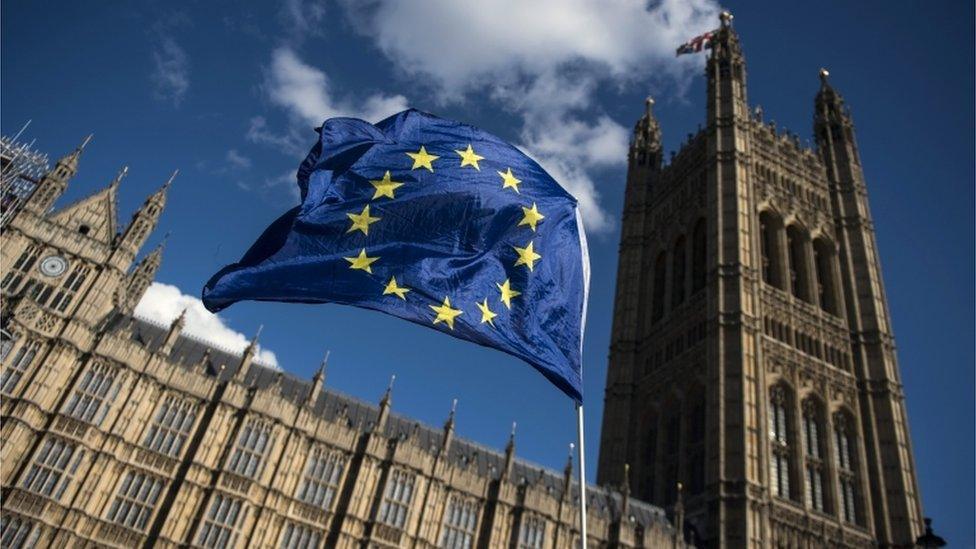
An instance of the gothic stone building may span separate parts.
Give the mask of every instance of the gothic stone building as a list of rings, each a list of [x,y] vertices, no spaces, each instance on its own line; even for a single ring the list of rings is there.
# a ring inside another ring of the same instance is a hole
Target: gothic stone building
[[[922,516],[903,393],[865,182],[850,112],[822,69],[820,88],[814,100],[815,149],[801,147],[798,139],[763,121],[760,108],[750,113],[746,96],[746,64],[728,13],[713,38],[707,65],[706,126],[688,140],[666,166],[662,161],[661,134],[649,99],[645,115],[637,122],[629,156],[614,317],[597,483],[619,484],[624,463],[631,464],[630,491],[642,499],[665,507],[675,500],[677,481],[686,485],[686,521],[710,547],[908,547],[922,530]]]
[[[124,171],[104,189],[76,203],[51,211],[78,168],[81,146],[36,181],[31,195],[6,212],[0,235],[0,294],[3,298],[0,385],[2,515],[0,519],[0,547],[42,547],[333,547],[560,548],[578,545],[578,486],[572,483],[572,466],[557,474],[514,458],[514,437],[502,453],[454,437],[454,412],[440,430],[391,414],[390,390],[376,407],[324,388],[324,368],[308,383],[255,362],[255,341],[241,355],[221,350],[182,333],[183,318],[161,327],[131,314],[160,266],[161,247],[135,261],[163,210],[169,183],[150,196],[121,231],[116,224],[116,197]],[[626,486],[621,490],[587,488],[590,547],[685,547],[661,509],[630,499]]]

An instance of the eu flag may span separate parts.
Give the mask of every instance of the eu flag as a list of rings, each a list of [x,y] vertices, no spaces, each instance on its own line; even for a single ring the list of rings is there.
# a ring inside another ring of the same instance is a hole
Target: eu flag
[[[206,308],[215,312],[241,300],[344,304],[378,310],[483,345],[499,349],[525,360],[576,401],[582,402],[581,349],[589,269],[587,252],[576,200],[534,161],[509,143],[480,129],[410,109],[374,125],[354,118],[331,118],[319,130],[319,139],[297,171],[302,203],[273,222],[238,262],[223,268],[208,281],[202,292]]]

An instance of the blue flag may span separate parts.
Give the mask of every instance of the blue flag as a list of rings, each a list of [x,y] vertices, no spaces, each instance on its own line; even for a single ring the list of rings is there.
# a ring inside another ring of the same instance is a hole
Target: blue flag
[[[458,337],[507,352],[526,361],[576,401],[582,402],[581,351],[589,268],[586,246],[576,200],[533,160],[503,140],[480,129],[409,109],[374,125],[352,118],[329,118],[319,130],[319,139],[297,171],[302,203],[272,223],[239,261],[222,269],[205,284],[202,297],[207,309],[216,312],[240,300],[345,304],[378,310]]]

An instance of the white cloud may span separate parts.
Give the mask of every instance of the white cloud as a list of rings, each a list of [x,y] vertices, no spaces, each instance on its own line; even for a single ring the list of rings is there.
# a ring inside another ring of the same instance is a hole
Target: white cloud
[[[327,13],[324,0],[286,0],[282,5],[279,15],[283,27],[288,33],[288,38],[295,42],[299,42],[310,36],[322,35],[324,19]]]
[[[157,282],[153,282],[135,309],[135,316],[166,325],[177,318],[182,311],[186,310],[186,322],[183,330],[186,334],[211,343],[218,347],[236,353],[242,353],[249,343],[249,337],[229,327],[221,317],[208,311],[199,298],[185,294],[176,286]],[[275,368],[279,367],[275,353],[258,345],[255,361]]]
[[[155,87],[154,92],[158,99],[171,102],[178,107],[190,86],[189,73],[189,63],[185,51],[172,36],[160,35],[157,39],[152,51],[153,63],[154,68],[151,77]]]
[[[360,104],[335,98],[330,87],[329,80],[325,72],[303,62],[290,47],[279,47],[273,53],[265,88],[272,103],[284,108],[297,120],[313,126],[319,126],[325,119],[338,116],[350,116],[362,118],[374,122],[405,109],[407,105],[406,99],[400,95],[389,96],[377,94],[368,97]]]
[[[703,61],[698,55],[674,59],[675,48],[689,38],[718,25],[719,5],[713,0],[662,0],[649,6],[647,0],[484,0],[473,15],[470,4],[453,0],[376,0],[369,2],[346,0],[342,2],[359,33],[372,38],[393,64],[416,81],[426,82],[442,103],[462,103],[471,92],[486,92],[499,106],[521,116],[521,147],[534,157],[580,201],[588,230],[599,232],[612,226],[612,219],[600,205],[598,187],[589,173],[595,168],[625,162],[629,130],[606,115],[597,104],[596,95],[602,85],[618,85],[656,80],[683,89]]]
[[[229,169],[238,170],[249,169],[252,165],[251,159],[241,154],[235,149],[231,149],[226,152],[225,159]]]

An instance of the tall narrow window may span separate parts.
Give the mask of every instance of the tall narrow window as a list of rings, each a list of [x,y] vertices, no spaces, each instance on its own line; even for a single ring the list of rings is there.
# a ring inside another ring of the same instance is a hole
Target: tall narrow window
[[[139,472],[130,471],[126,475],[106,516],[107,520],[140,531],[144,530],[152,514],[164,486],[164,481],[159,478]]]
[[[546,524],[543,518],[532,515],[523,515],[520,527],[518,549],[540,549],[544,548]]]
[[[186,441],[195,422],[196,413],[194,404],[171,395],[167,397],[159,408],[152,423],[146,433],[143,445],[151,450],[173,457],[178,457]]]
[[[263,421],[252,419],[247,422],[239,434],[235,448],[226,467],[233,473],[250,478],[256,478],[262,471],[266,454],[273,441],[273,436],[271,432],[271,425]]]
[[[804,484],[807,506],[821,512],[826,511],[825,498],[825,483],[823,445],[822,441],[823,431],[822,413],[821,408],[817,401],[812,398],[808,398],[802,404],[803,418],[803,443],[805,454]]]
[[[676,499],[676,484],[681,480],[678,476],[678,464],[680,460],[681,432],[681,415],[676,411],[680,409],[680,403],[675,403],[667,408],[675,410],[665,421],[666,432],[665,437],[665,454],[663,458],[665,466],[664,480],[665,484],[665,504],[672,504]]]
[[[0,329],[0,361],[5,360],[12,349],[15,342],[16,342],[16,338],[5,330]]]
[[[300,500],[308,504],[327,510],[331,509],[332,503],[337,492],[345,463],[345,459],[340,453],[317,446],[312,452],[305,469],[304,476],[296,496]]]
[[[808,285],[806,255],[806,246],[807,240],[800,230],[796,227],[791,226],[787,230],[788,255],[791,286],[791,290],[794,296],[805,301],[811,301],[808,291]]]
[[[770,484],[773,495],[784,498],[790,498],[791,456],[791,442],[788,429],[789,421],[788,409],[789,405],[789,397],[788,390],[781,384],[772,387],[769,392],[769,408],[768,412],[769,436],[771,449],[770,462]]]
[[[83,265],[78,265],[74,269],[65,279],[58,291],[48,305],[49,308],[64,312],[71,303],[77,293],[84,283],[89,273],[90,269]]]
[[[379,521],[394,528],[402,530],[404,528],[412,499],[414,489],[415,475],[395,468],[391,473],[386,485],[379,515]]]
[[[18,289],[30,270],[37,261],[40,251],[37,246],[28,246],[15,262],[11,268],[0,282],[0,289],[10,293],[15,293]]]
[[[90,423],[96,427],[100,425],[119,390],[118,385],[115,381],[117,373],[116,368],[100,363],[94,363],[85,371],[63,409],[63,413],[76,419]]]
[[[210,507],[206,515],[198,537],[198,544],[206,548],[221,548],[234,547],[238,539],[247,511],[246,504],[240,500],[216,492],[213,497]]]
[[[286,522],[280,546],[281,549],[318,549],[322,543],[322,536],[321,532],[310,527],[300,524],[288,521]]]
[[[760,214],[759,220],[760,226],[760,237],[761,265],[763,281],[772,286],[784,289],[781,259],[780,236],[783,229],[782,222],[776,215],[769,211],[765,211]]]
[[[833,415],[835,442],[835,466],[837,471],[840,496],[839,506],[841,518],[845,521],[851,523],[859,523],[858,508],[858,496],[855,453],[856,447],[853,422],[849,415],[843,412],[839,412]]]
[[[672,307],[675,307],[683,303],[685,297],[686,271],[686,241],[684,236],[680,236],[675,244],[672,259]]]
[[[40,343],[36,341],[27,340],[14,355],[9,364],[5,366],[0,374],[0,392],[9,396],[13,395],[17,387],[38,353],[40,348]]]
[[[473,545],[478,521],[479,505],[473,500],[456,495],[451,495],[443,520],[444,526],[440,547],[444,549],[470,549]]]
[[[8,514],[4,514],[0,519],[0,547],[8,549],[25,549],[35,547],[40,534],[40,528],[32,521],[16,515]]]
[[[818,303],[821,308],[826,311],[833,314],[837,314],[837,302],[836,286],[834,280],[834,253],[831,245],[823,239],[819,238],[814,241],[814,254],[815,268],[817,280],[817,291]]]
[[[85,452],[76,445],[56,437],[48,437],[43,443],[35,455],[32,463],[26,475],[21,483],[22,488],[37,494],[59,500],[76,472]]]
[[[665,305],[664,301],[666,293],[666,266],[667,256],[663,251],[658,254],[654,266],[653,289],[652,314],[652,322],[660,320],[663,317]]]
[[[703,218],[698,220],[694,228],[692,240],[692,293],[696,292],[704,288],[706,284],[707,250],[706,221]]]

